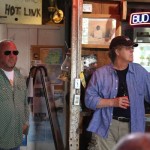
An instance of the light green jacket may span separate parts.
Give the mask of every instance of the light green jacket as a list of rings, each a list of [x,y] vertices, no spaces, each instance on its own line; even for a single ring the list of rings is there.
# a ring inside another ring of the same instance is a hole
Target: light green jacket
[[[26,82],[25,78],[21,75],[19,71],[15,68],[14,71],[14,86],[12,87],[7,77],[3,71],[3,70],[0,69],[0,148],[8,149],[16,147],[22,144],[22,128],[24,123],[28,122],[29,114],[29,109],[27,101],[27,93]]]

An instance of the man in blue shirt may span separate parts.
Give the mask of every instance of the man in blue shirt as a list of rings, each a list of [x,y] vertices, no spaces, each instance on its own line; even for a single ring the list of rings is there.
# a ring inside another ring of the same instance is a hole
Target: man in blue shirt
[[[86,90],[85,97],[85,105],[90,109],[94,110],[94,113],[87,130],[93,132],[93,141],[97,141],[91,146],[89,146],[89,149],[93,148],[93,145],[95,150],[97,149],[106,150],[111,150],[112,148],[118,141],[121,138],[125,135],[131,132],[145,132],[145,114],[144,99],[150,103],[150,76],[148,72],[140,65],[133,62],[133,57],[134,47],[138,46],[138,44],[132,42],[128,37],[124,36],[116,36],[111,42],[109,48],[109,56],[112,62],[111,64],[103,66],[95,71],[90,81]]]

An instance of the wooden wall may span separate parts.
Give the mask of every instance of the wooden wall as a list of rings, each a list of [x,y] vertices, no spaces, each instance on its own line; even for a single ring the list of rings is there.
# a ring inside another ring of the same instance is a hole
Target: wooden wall
[[[85,4],[92,4],[93,9],[92,14],[115,14],[117,15],[118,14],[119,16],[120,12],[120,2],[102,2],[98,0],[96,1],[92,0],[94,1],[89,0],[89,1],[87,0],[82,2]]]
[[[107,16],[109,18],[113,17],[111,16],[116,16],[117,18],[117,22],[116,35],[121,35],[121,9],[121,3],[119,2],[102,2],[98,0],[92,0],[94,1],[88,0],[82,2],[85,4],[92,4],[92,12],[90,13],[83,13],[83,17],[86,16],[93,16],[91,17],[97,16],[99,15],[100,17],[105,18]],[[100,67],[106,64],[110,63],[110,60],[108,56],[108,47],[110,46],[105,46],[101,45],[97,46],[98,45],[89,45],[83,44],[82,47],[82,55],[85,55],[96,54],[98,59],[98,67]]]

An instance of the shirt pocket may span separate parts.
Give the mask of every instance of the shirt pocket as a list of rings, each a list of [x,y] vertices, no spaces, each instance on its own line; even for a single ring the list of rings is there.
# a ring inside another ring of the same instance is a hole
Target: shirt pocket
[[[137,82],[136,80],[136,86],[137,92],[140,97],[140,95],[143,96],[144,94],[144,85],[143,81],[138,80]]]
[[[9,100],[9,96],[11,96],[9,92],[8,94],[8,88],[7,88],[4,86],[0,86],[0,103],[5,102],[3,101],[8,101]]]
[[[27,96],[26,93],[27,95],[25,87],[20,85],[18,85],[15,90],[14,94],[14,98],[15,102],[17,105],[19,110],[23,110],[24,108],[25,101]]]
[[[112,87],[109,85],[103,85],[102,89],[100,89],[102,90],[98,92],[100,93],[102,98],[110,98],[111,96],[111,92],[113,91],[113,87]]]

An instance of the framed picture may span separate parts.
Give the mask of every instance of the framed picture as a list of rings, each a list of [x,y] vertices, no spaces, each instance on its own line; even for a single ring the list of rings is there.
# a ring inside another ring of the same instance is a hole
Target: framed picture
[[[62,64],[63,60],[63,52],[62,48],[53,47],[51,48],[40,48],[40,59],[42,62],[43,63],[49,65],[58,65]]]
[[[64,82],[59,79],[58,78],[58,77],[61,73],[61,66],[63,62],[64,56],[64,47],[62,46],[38,46],[35,45],[31,46],[31,65],[34,61],[34,63],[37,62],[37,65],[41,65],[41,64],[45,66],[46,66],[48,73],[51,84],[62,85],[63,83]],[[34,65],[36,65],[35,63]]]
[[[82,26],[82,45],[83,47],[96,48],[108,48],[109,45],[111,40],[118,34],[116,33],[117,27],[117,18],[118,16],[111,17],[107,15],[96,15],[90,14],[92,15],[83,15]]]

